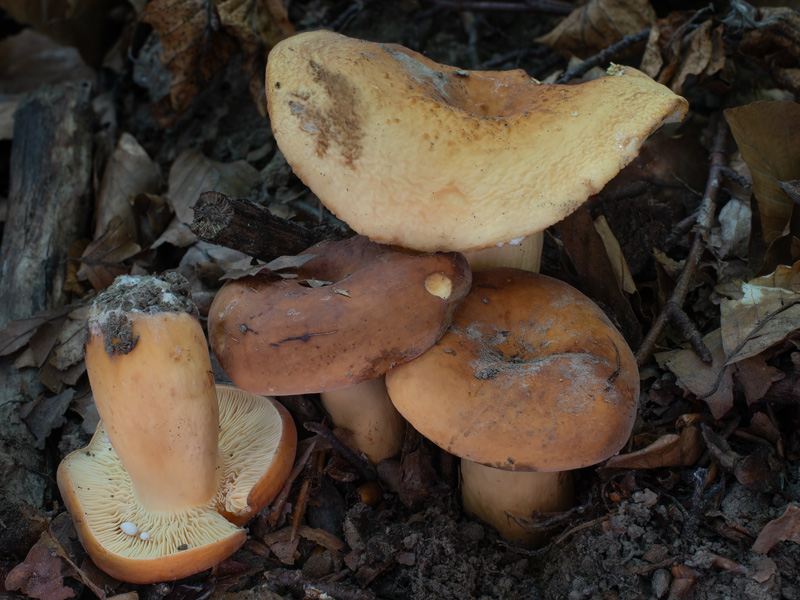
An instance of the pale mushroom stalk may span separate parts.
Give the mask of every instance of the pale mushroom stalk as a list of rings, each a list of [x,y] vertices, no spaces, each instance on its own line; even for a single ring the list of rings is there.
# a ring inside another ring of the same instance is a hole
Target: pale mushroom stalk
[[[537,546],[545,543],[550,536],[548,531],[536,532],[530,523],[534,514],[560,512],[568,509],[574,505],[574,489],[571,473],[567,471],[508,471],[487,466],[461,458],[461,495],[464,510],[496,528],[503,538],[523,546]]]
[[[213,499],[217,492],[220,474],[218,444],[219,419],[216,392],[204,333],[195,315],[177,309],[149,314],[140,310],[96,310],[90,317],[86,362],[96,406],[111,444],[130,475],[136,495],[144,507],[151,510],[168,510],[190,506],[203,506]]]
[[[320,395],[323,406],[336,426],[352,432],[352,442],[372,463],[377,464],[382,460],[396,456],[402,447],[406,422],[391,402],[386,389],[384,375],[353,386],[337,390],[323,391]]]
[[[499,266],[511,267],[534,272],[538,272],[540,268],[542,250],[544,239],[543,231],[505,243],[499,243],[495,246],[476,251],[464,252],[472,271]]]

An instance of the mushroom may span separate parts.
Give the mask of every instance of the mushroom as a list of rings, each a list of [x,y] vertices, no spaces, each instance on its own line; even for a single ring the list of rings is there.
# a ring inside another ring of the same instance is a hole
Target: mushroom
[[[633,68],[611,65],[605,77],[575,85],[542,84],[521,71],[469,71],[435,62],[402,46],[361,41],[323,30],[290,37],[274,47],[268,59],[266,90],[274,137],[294,171],[328,208],[355,230],[377,241],[425,252],[440,250],[465,252],[473,270],[495,266],[511,266],[538,271],[544,229],[570,214],[635,158],[645,139],[663,124],[681,120],[688,110],[687,101]],[[619,354],[630,357],[630,350],[617,335]],[[468,480],[481,468],[464,463]],[[441,344],[428,353],[441,354]],[[413,362],[398,369],[412,370]]]
[[[533,513],[563,510],[572,504],[572,485],[567,471],[595,464],[616,453],[627,441],[635,419],[640,380],[634,356],[625,341],[598,306],[571,286],[546,276],[513,268],[490,268],[474,273],[472,289],[459,307],[449,328],[436,345],[413,361],[397,366],[387,374],[386,384],[393,403],[414,428],[440,447],[462,458],[462,499],[465,509],[498,529],[504,538],[527,546],[543,541],[523,524]]]
[[[471,272],[462,254],[442,252],[421,257],[395,251],[359,235],[347,240],[322,242],[299,254],[313,257],[297,268],[285,270],[292,277],[278,277],[262,273],[228,281],[218,292],[209,311],[209,337],[212,350],[234,384],[253,393],[275,395],[322,393],[323,403],[337,426],[353,431],[355,445],[376,463],[399,452],[404,423],[387,397],[382,376],[391,367],[411,360],[432,346],[447,327],[458,304],[470,288]]]
[[[356,40],[326,30],[299,34],[276,44],[268,57],[266,91],[274,138],[294,171],[329,209],[356,231],[376,241],[422,251],[476,251],[486,248],[525,249],[523,260],[513,266],[538,271],[541,231],[568,215],[604,185],[635,157],[645,139],[662,124],[681,119],[687,110],[687,101],[635,69],[613,65],[607,76],[577,85],[541,84],[522,71],[469,71],[442,65],[402,46]]]
[[[182,578],[208,568],[232,554],[247,539],[242,524],[276,495],[290,472],[296,448],[296,429],[287,411],[275,401],[226,386],[215,387],[207,344],[192,301],[188,282],[177,274],[167,274],[162,277],[121,277],[95,301],[89,316],[89,335],[85,350],[87,370],[101,422],[88,447],[68,455],[58,467],[58,485],[82,543],[94,562],[110,575],[127,582],[146,583]]]

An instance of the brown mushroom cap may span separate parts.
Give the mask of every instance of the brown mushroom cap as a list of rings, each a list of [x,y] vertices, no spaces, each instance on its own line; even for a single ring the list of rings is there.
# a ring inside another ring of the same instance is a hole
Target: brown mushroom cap
[[[302,253],[317,256],[292,271],[297,278],[278,278],[260,274],[229,281],[218,292],[209,312],[209,335],[211,346],[225,372],[238,387],[259,394],[282,395],[319,392],[347,387],[377,377],[395,365],[411,360],[433,345],[448,325],[459,302],[469,290],[471,274],[464,256],[454,253],[438,253],[426,256],[408,255],[358,236],[341,242],[324,241]]]
[[[635,157],[645,139],[663,123],[683,118],[688,102],[633,68],[615,67],[609,76],[578,85],[540,84],[521,71],[467,71],[436,63],[402,46],[361,41],[324,30],[291,37],[274,46],[268,58],[266,89],[272,126],[276,140],[292,168],[326,206],[358,232],[380,242],[421,250],[477,250],[529,236],[562,219],[595,193]]]
[[[386,382],[390,397],[401,414],[423,435],[446,450],[468,460],[501,469],[553,471],[568,470],[594,464],[616,453],[628,439],[635,418],[639,387],[638,370],[631,349],[600,309],[588,298],[563,282],[523,270],[499,268],[475,272],[472,289],[460,306],[449,329],[436,346],[418,358],[387,373]]]
[[[60,464],[57,475],[58,483],[64,502],[74,521],[80,540],[94,562],[107,573],[123,581],[134,583],[148,583],[182,578],[214,566],[235,552],[246,541],[246,531],[238,526],[273,499],[282,486],[291,469],[295,454],[296,430],[286,410],[273,400],[249,394],[228,386],[217,386],[220,407],[219,446],[221,461],[218,493],[207,504],[174,510],[149,510],[139,502],[128,473],[110,443],[102,421],[88,447],[69,454]],[[140,532],[146,532],[147,539],[125,533],[121,527],[122,523],[133,523]]]

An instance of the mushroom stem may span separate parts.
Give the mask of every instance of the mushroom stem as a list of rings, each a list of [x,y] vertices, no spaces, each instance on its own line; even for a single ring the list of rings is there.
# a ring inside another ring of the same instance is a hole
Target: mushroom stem
[[[462,502],[465,510],[495,528],[505,540],[527,547],[539,546],[545,543],[550,536],[547,531],[536,531],[525,525],[535,513],[559,512],[569,509],[574,503],[574,494],[571,474],[567,471],[544,472],[538,471],[508,471],[482,465],[462,458],[461,465]]]
[[[96,306],[89,319],[89,339],[86,345],[86,364],[98,412],[106,427],[109,440],[131,478],[135,493],[142,505],[151,510],[166,510],[207,504],[217,493],[219,475],[218,436],[219,421],[217,400],[209,356],[202,328],[195,316],[173,306],[143,309],[126,309],[122,307]],[[156,293],[163,291],[169,301],[169,291],[155,289]]]
[[[486,268],[501,266],[511,267],[534,272],[538,272],[540,267],[544,233],[539,232],[523,238],[481,250],[464,253],[473,272]]]
[[[324,407],[336,426],[353,432],[353,443],[374,464],[397,455],[401,449],[405,425],[405,421],[390,400],[386,388],[384,375],[340,390],[321,392],[321,399]]]

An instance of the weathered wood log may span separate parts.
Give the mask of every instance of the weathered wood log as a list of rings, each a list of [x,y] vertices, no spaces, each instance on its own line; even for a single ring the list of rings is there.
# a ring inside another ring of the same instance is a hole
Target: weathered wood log
[[[190,228],[201,240],[237,250],[260,260],[269,261],[281,255],[294,255],[306,249],[324,237],[315,231],[272,214],[269,210],[245,199],[231,198],[221,193],[210,191],[202,193],[193,207],[194,219]]]
[[[89,86],[46,86],[22,99],[16,112],[11,159],[9,206],[0,253],[0,330],[13,320],[31,316],[37,311],[62,305],[64,301],[62,291],[68,250],[73,241],[90,232],[91,202],[93,119]],[[40,508],[43,504],[50,477],[43,465],[43,457],[34,447],[34,437],[19,417],[21,404],[35,399],[44,390],[33,368],[18,372],[6,358],[0,362],[0,465],[0,502],[11,504],[26,503]]]

